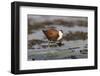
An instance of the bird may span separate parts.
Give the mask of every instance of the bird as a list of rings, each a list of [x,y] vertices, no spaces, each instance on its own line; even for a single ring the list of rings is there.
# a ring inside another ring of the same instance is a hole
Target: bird
[[[42,30],[46,37],[47,37],[48,41],[48,46],[50,46],[50,41],[56,42],[59,41],[59,43],[57,43],[59,47],[60,46],[62,45],[63,32],[64,31],[60,30],[59,31],[54,28],[49,28],[46,30]]]

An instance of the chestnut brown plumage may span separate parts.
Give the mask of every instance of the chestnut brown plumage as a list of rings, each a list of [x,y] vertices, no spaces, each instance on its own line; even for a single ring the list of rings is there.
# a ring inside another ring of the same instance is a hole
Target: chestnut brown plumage
[[[51,28],[47,29],[49,30],[43,30],[43,32],[47,38],[49,40],[47,41],[52,41],[56,42],[56,41],[60,41],[60,44],[61,44],[61,43],[60,39],[61,41],[62,37],[63,34],[61,30],[59,31],[55,29]],[[60,33],[59,32],[61,32],[61,36]],[[58,44],[59,46],[59,43]]]

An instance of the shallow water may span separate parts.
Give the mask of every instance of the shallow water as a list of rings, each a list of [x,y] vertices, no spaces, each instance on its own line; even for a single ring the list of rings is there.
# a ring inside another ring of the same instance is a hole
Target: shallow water
[[[42,44],[41,45],[37,45],[37,47],[35,46],[34,48],[28,49],[28,60],[49,60],[56,59],[54,60],[59,59],[74,59],[87,58],[88,56],[87,55],[88,51],[86,45],[87,47],[87,40],[82,41],[84,40],[77,40],[75,41],[64,41],[64,45],[60,47],[59,46],[55,47],[48,47],[44,48],[41,46]],[[86,50],[85,53],[81,53],[84,52],[84,48]]]

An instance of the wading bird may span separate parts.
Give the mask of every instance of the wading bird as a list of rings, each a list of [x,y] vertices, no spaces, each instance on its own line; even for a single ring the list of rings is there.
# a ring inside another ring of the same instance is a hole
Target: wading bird
[[[48,46],[50,46],[50,43],[51,41],[56,42],[54,43],[58,44],[58,46],[61,46],[62,44],[63,32],[64,31],[60,30],[59,31],[53,28],[50,28],[46,30],[42,30],[46,37],[47,37],[48,41]],[[56,43],[58,41],[60,43]]]

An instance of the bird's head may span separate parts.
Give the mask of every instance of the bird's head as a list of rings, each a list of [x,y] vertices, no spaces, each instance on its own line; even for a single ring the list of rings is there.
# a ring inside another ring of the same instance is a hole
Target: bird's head
[[[60,30],[61,33],[63,33],[63,30]]]

